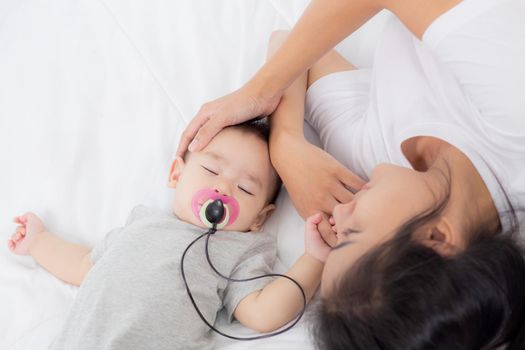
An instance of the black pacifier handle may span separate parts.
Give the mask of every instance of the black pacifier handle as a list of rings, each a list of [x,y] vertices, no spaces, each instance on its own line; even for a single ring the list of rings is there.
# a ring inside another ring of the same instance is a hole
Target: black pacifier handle
[[[180,265],[180,272],[189,298],[197,313],[203,322],[211,329],[217,333],[225,337],[236,340],[253,340],[271,337],[289,330],[297,324],[304,314],[306,306],[306,295],[302,287],[299,283],[289,276],[275,273],[256,276],[248,278],[238,279],[233,278],[224,275],[217,270],[210,259],[208,245],[210,236],[216,232],[217,225],[224,217],[224,204],[221,199],[217,199],[207,205],[205,212],[206,219],[212,224],[212,228],[207,231],[196,238],[187,246],[182,255]],[[275,332],[256,336],[246,337],[237,337],[224,333],[216,328],[207,320],[198,307],[195,301],[187,282],[184,267],[184,262],[186,254],[191,246],[206,235],[205,248],[205,253],[207,261],[214,272],[219,276],[230,282],[245,282],[268,277],[279,277],[287,279],[296,285],[300,291],[303,298],[303,308],[295,320],[286,327]]]
[[[211,223],[212,223],[214,229],[215,229],[217,224],[223,219],[224,215],[224,205],[221,199],[217,199],[207,205],[205,212],[206,219]]]

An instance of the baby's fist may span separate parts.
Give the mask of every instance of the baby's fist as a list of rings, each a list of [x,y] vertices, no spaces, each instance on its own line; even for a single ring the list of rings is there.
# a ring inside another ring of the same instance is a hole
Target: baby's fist
[[[331,250],[331,248],[323,239],[318,229],[318,225],[322,220],[322,216],[320,212],[311,216],[306,219],[305,234],[305,247],[306,253],[310,255],[323,263],[325,262],[327,257]]]
[[[46,230],[46,229],[42,221],[33,213],[29,212],[25,214],[14,218],[15,223],[19,224],[11,238],[8,242],[9,249],[14,253],[20,255],[29,255],[29,250],[38,234]]]

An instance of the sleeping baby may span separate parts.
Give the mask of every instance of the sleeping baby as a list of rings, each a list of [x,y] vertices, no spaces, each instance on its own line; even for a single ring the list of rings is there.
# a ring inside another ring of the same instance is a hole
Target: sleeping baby
[[[171,167],[168,186],[177,189],[171,213],[141,206],[134,208],[123,227],[113,229],[93,249],[68,242],[49,232],[42,221],[32,212],[14,218],[18,226],[8,244],[14,254],[30,255],[48,271],[65,282],[81,286],[62,330],[50,349],[158,349],[208,349],[212,347],[211,332],[199,317],[190,301],[181,277],[180,262],[184,250],[194,239],[205,232],[208,225],[203,209],[208,202],[220,199],[224,205],[224,214],[217,231],[209,240],[209,256],[218,271],[232,278],[246,278],[271,272],[276,253],[275,238],[259,230],[274,208],[273,201],[280,187],[280,181],[270,162],[268,148],[268,126],[260,122],[250,122],[223,129],[204,150],[176,158]],[[230,320],[236,319],[244,325],[260,332],[268,332],[281,327],[298,315],[303,306],[303,297],[297,286],[285,278],[263,279],[240,283],[233,283],[219,277],[209,266],[204,251],[204,240],[199,240],[187,252],[184,264],[186,278],[195,300],[204,317],[213,325],[219,310],[224,309]],[[308,218],[305,232],[306,250],[286,274],[301,284],[308,301],[318,287],[326,253],[317,229],[321,218],[319,214]]]

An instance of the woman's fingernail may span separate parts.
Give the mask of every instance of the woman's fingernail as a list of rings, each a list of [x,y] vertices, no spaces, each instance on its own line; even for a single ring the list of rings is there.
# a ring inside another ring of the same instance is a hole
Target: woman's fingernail
[[[197,140],[193,140],[190,144],[188,148],[189,151],[192,152],[194,151],[198,144]]]

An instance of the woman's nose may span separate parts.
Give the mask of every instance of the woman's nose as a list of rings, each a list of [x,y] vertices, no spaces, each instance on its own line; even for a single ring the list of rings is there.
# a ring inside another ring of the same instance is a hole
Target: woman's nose
[[[347,217],[351,215],[354,210],[356,204],[356,200],[353,200],[347,203],[342,203],[335,206],[333,212],[335,214],[337,210],[337,212],[340,216]]]

